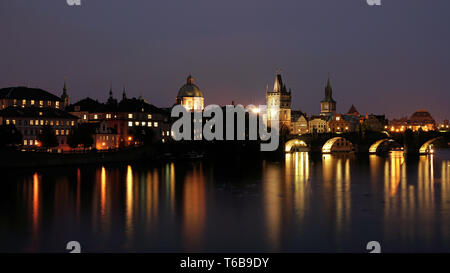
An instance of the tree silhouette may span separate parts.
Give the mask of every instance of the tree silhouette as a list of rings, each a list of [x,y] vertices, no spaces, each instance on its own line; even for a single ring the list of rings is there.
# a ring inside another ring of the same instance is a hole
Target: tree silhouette
[[[41,132],[38,137],[38,138],[42,145],[42,147],[50,148],[58,146],[59,144],[54,131],[52,127],[49,125],[45,125],[41,127]]]
[[[13,145],[18,145],[22,143],[22,135],[19,130],[16,129],[15,125],[11,124],[7,125],[0,125],[0,147],[3,147]]]
[[[75,127],[73,127],[68,137],[68,143],[70,147],[75,148],[79,145],[81,144],[85,148],[91,147],[94,143],[93,136],[95,132],[95,128],[90,124],[86,123],[82,123]]]

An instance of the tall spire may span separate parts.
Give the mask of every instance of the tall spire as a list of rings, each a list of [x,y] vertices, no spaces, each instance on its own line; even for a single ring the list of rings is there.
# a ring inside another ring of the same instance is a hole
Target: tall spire
[[[125,85],[123,86],[123,90],[122,99],[125,100],[126,100],[127,96],[126,98],[126,94]]]
[[[63,104],[63,108],[67,107],[69,104],[69,97],[67,93],[67,91],[66,78],[64,78],[63,92],[61,96],[61,99]]]
[[[328,73],[328,77],[325,89],[325,96],[324,101],[330,102],[334,102],[333,98],[332,97],[332,87],[330,81],[330,77]]]
[[[283,88],[283,84],[281,74],[278,73],[278,70],[277,72],[274,84],[273,91],[273,92],[277,92],[277,93],[281,92]]]
[[[110,84],[109,94],[109,98],[112,98],[113,96],[112,85],[112,81]]]
[[[63,96],[66,95],[67,95],[66,79],[67,78],[64,78],[63,92]]]

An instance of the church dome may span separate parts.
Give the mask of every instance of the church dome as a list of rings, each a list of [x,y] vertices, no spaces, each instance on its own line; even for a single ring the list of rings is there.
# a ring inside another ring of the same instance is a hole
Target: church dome
[[[188,97],[203,97],[203,95],[199,87],[194,84],[194,79],[190,74],[189,77],[187,79],[187,83],[180,88],[178,92],[177,98]]]
[[[417,124],[433,123],[434,124],[435,122],[433,118],[429,112],[425,110],[420,110],[414,113],[413,113],[409,120],[411,122],[409,123]]]

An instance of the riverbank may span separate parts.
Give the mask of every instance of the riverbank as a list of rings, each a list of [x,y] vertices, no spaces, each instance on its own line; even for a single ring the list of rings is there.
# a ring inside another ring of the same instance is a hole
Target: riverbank
[[[147,158],[155,158],[156,154],[156,149],[152,149],[151,147],[146,147],[142,146],[140,147],[136,147],[113,151],[109,151],[103,152],[99,151],[95,152],[75,153],[54,153],[25,151],[1,151],[0,168],[25,167],[49,167],[65,165],[101,164],[102,163],[131,162]]]
[[[118,150],[108,151],[90,151],[74,153],[54,153],[31,151],[5,150],[0,150],[0,168],[55,167],[69,165],[102,164],[113,163],[129,163],[147,161],[162,161],[185,160],[192,160],[205,157],[213,159],[220,159],[225,162],[229,160],[244,160],[260,158],[281,158],[278,153],[269,153],[261,152],[258,145],[250,143],[224,143],[218,144],[202,142],[196,143],[184,143],[180,143],[160,144],[156,145],[131,147]]]

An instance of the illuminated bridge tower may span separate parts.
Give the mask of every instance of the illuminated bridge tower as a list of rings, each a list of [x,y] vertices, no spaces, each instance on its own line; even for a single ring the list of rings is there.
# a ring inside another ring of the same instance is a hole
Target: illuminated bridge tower
[[[284,84],[280,73],[277,73],[274,84],[273,91],[270,92],[267,87],[266,92],[267,118],[270,125],[277,120],[277,116],[278,114],[280,125],[280,129],[282,126],[291,129],[291,90],[287,91],[286,87]]]
[[[330,83],[330,79],[328,78],[326,87],[325,88],[325,98],[320,102],[321,106],[321,110],[320,115],[323,116],[334,116],[336,113],[336,101],[333,100],[332,95],[332,88]]]

